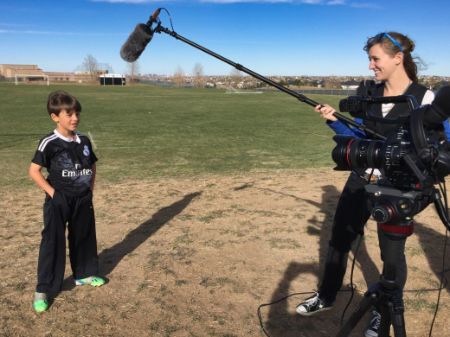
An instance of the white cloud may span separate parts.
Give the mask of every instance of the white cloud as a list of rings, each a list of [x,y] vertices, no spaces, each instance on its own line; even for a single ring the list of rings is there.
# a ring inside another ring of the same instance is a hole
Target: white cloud
[[[10,23],[0,22],[0,26],[5,27],[19,28],[22,27],[28,27],[33,26],[31,25],[27,23],[28,24],[24,24]]]
[[[315,5],[327,5],[331,6],[340,5],[349,6],[355,8],[368,8],[377,9],[381,7],[375,3],[369,2],[349,2],[349,0],[193,0],[194,2],[205,3],[225,4],[248,3],[270,3],[274,4],[281,3],[302,4]],[[92,2],[103,2],[115,4],[122,3],[133,4],[156,3],[164,1],[179,2],[187,2],[187,0],[89,0]]]
[[[153,3],[151,2],[155,3],[160,2],[165,0],[89,0],[92,2],[98,2],[117,3],[121,3],[136,4]]]
[[[315,4],[320,4],[324,2],[324,0],[199,0],[199,2],[206,3],[230,4],[235,3],[296,3]]]
[[[76,32],[72,32],[50,31],[28,30],[16,30],[4,29],[0,29],[0,34],[11,34],[34,35],[43,35],[66,36],[121,36],[124,34],[106,33],[96,33]]]
[[[344,5],[346,4],[346,0],[330,0],[332,1],[328,1],[327,4],[328,5]]]
[[[350,4],[350,7],[356,8],[371,9],[380,9],[383,7],[375,3],[363,2],[354,2]]]

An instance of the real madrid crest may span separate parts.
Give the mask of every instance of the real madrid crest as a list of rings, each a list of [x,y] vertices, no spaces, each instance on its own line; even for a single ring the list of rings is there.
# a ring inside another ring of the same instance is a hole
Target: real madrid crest
[[[84,145],[83,153],[85,156],[89,156],[90,152],[88,146],[86,145]]]

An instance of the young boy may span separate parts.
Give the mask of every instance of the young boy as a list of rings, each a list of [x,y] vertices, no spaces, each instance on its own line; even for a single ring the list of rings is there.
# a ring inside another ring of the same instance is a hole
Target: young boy
[[[97,159],[88,138],[76,131],[80,120],[81,105],[75,97],[63,91],[55,91],[48,96],[47,109],[51,118],[56,124],[56,130],[41,139],[29,169],[29,175],[33,180],[46,194],[44,205],[44,226],[39,252],[37,276],[38,280],[33,302],[33,308],[37,313],[48,310],[50,294],[56,294],[60,291],[64,277],[66,250],[65,228],[67,223],[68,229],[69,253],[71,266],[76,285],[89,284],[93,286],[102,286],[106,281],[98,275],[98,261],[94,213],[92,199],[96,168],[95,163]],[[44,166],[47,170],[49,175],[45,179],[41,171]]]

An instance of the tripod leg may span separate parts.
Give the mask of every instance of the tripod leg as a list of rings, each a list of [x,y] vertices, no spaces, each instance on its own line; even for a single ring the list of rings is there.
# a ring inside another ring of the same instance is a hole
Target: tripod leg
[[[391,318],[391,313],[390,306],[385,304],[383,304],[380,311],[381,319],[380,325],[378,333],[378,337],[389,337],[390,332]]]
[[[404,317],[403,296],[403,288],[406,281],[407,275],[406,259],[404,254],[406,238],[408,236],[396,236],[381,230],[379,225],[379,241],[383,263],[383,271],[381,279],[382,286],[387,297],[382,301],[388,312],[383,315],[389,318],[390,324],[385,324],[379,327],[383,334],[379,334],[380,337],[389,336],[389,325],[392,324],[395,337],[406,337],[406,333]]]
[[[376,302],[377,298],[376,294],[372,293],[366,293],[360,304],[358,308],[349,318],[340,330],[336,336],[337,337],[347,337],[367,311],[371,309],[375,302]]]
[[[404,308],[402,302],[400,303],[395,303],[395,299],[394,302],[390,303],[390,315],[394,331],[394,336],[397,337],[406,337],[405,323],[404,318]]]

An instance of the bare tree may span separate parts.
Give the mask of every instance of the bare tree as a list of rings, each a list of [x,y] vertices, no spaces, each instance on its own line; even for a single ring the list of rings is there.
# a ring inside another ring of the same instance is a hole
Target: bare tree
[[[241,81],[242,74],[238,69],[234,68],[232,68],[229,75],[231,80],[231,85],[232,87],[236,87],[238,83],[242,82]]]
[[[185,75],[183,69],[179,66],[178,66],[173,76],[173,79],[176,86],[180,87],[184,85],[185,79]]]
[[[99,64],[95,57],[90,54],[88,54],[84,59],[82,64],[82,68],[89,76],[91,81],[96,81],[96,79],[99,73]]]
[[[139,71],[139,65],[137,61],[126,64],[128,65],[128,69],[129,83],[132,84],[132,83],[137,82],[137,78]]]
[[[194,85],[196,87],[200,88],[205,86],[205,81],[203,71],[203,67],[200,63],[196,63],[193,69]]]
[[[341,85],[338,79],[337,78],[329,77],[325,79],[323,83],[323,87],[329,89],[340,89],[341,87]]]

